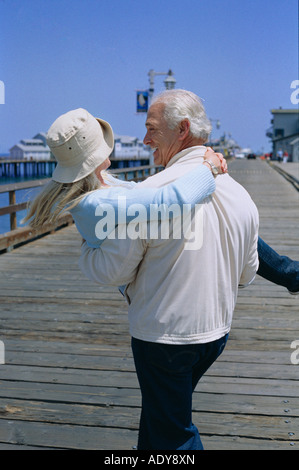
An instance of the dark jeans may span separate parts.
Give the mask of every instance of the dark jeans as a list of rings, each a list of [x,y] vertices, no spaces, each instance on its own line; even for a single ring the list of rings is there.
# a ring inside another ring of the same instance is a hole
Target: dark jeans
[[[202,450],[203,448],[198,430],[192,422],[192,394],[199,380],[222,352],[227,341],[228,335],[210,343],[183,345],[175,345],[147,342],[132,338],[132,348],[136,370],[142,394],[142,407],[139,433],[138,450]]]
[[[272,282],[285,287],[291,292],[299,292],[299,262],[291,259],[286,256],[282,256],[277,253],[259,237],[258,240],[258,245],[259,267],[257,274]]]

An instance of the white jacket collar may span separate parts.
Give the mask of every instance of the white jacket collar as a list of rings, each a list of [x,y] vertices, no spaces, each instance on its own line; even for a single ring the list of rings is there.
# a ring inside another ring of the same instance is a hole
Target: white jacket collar
[[[207,149],[206,147],[201,145],[202,146],[194,146],[184,149],[172,157],[168,163],[165,168],[169,168],[171,166],[179,160],[185,161],[190,158],[193,158],[195,153],[199,156],[203,156]]]

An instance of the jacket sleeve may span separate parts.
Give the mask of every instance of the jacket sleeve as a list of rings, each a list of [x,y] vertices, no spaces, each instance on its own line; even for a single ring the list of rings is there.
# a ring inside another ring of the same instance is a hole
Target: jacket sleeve
[[[86,277],[91,280],[102,285],[107,285],[118,286],[127,284],[133,281],[138,271],[138,267],[143,258],[147,245],[145,241],[141,239],[131,240],[130,238],[120,239],[117,238],[113,239],[106,239],[99,248],[90,248],[85,241],[81,248],[81,255],[79,259],[79,265],[81,270]]]

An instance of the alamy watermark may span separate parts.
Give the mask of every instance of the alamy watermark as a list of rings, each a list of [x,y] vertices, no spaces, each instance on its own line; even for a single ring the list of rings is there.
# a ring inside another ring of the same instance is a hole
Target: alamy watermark
[[[0,80],[0,104],[5,104],[5,87],[4,82]]]
[[[3,364],[5,364],[5,347],[3,341],[0,341],[0,365]]]
[[[294,350],[291,355],[290,359],[292,364],[297,365],[299,364],[299,340],[295,340],[290,344],[291,349],[295,349]]]
[[[132,240],[141,239],[148,239],[152,240],[163,239],[180,239],[184,238],[184,249],[189,250],[198,250],[202,247],[203,239],[203,204],[197,204],[193,207],[189,204],[173,204],[169,205],[165,204],[151,204],[148,206],[140,203],[136,203],[127,205],[125,196],[118,196],[117,209],[111,203],[99,204],[95,210],[95,216],[101,217],[95,227],[95,235],[99,240],[110,239],[124,239],[128,238]]]
[[[299,104],[299,80],[293,80],[291,83],[290,88],[295,89],[291,94],[290,99],[291,103],[295,105]]]

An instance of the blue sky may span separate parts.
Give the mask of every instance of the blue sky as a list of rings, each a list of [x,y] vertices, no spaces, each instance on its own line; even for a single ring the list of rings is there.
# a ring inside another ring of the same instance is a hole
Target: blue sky
[[[230,133],[241,146],[251,146],[254,151],[271,149],[265,131],[270,125],[271,115],[270,110],[277,107],[296,108],[291,102],[291,82],[298,79],[298,13],[297,0],[106,0],[0,0],[0,79],[5,85],[5,104],[0,104],[0,153],[5,153],[22,138],[30,138],[40,131],[45,131],[60,114],[78,107],[84,107],[94,115],[108,120],[116,133],[144,137],[145,115],[136,115],[136,89],[145,89],[149,87],[148,74],[149,69],[165,72],[172,68],[177,82],[176,87],[191,90],[203,98],[208,117],[222,121],[220,130],[215,129],[213,135],[217,137],[224,132]],[[155,92],[162,91],[164,77],[155,77]]]

